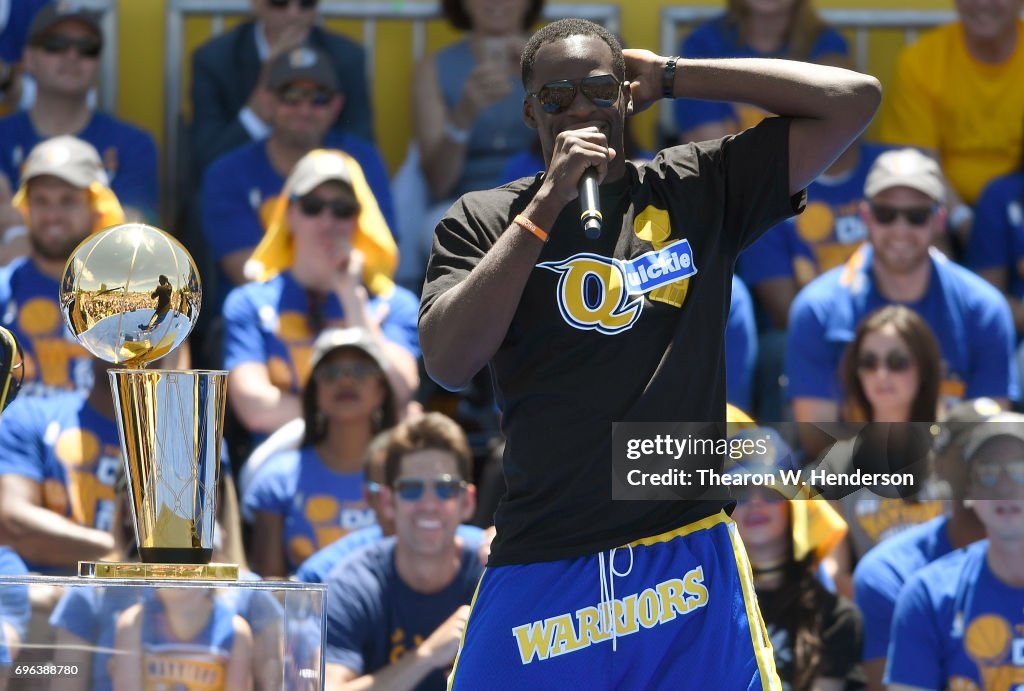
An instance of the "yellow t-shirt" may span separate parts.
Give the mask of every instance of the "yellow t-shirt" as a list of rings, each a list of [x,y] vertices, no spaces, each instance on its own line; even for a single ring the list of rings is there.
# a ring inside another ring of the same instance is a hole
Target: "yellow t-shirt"
[[[996,65],[979,62],[968,53],[960,23],[950,24],[926,33],[914,44],[903,49],[899,57],[894,83],[886,92],[880,139],[886,143],[916,146],[937,151],[945,174],[964,201],[973,205],[985,185],[994,178],[1015,170],[1021,162],[1024,128],[1024,22],[1018,21],[1018,44],[1013,55],[1004,63]]]

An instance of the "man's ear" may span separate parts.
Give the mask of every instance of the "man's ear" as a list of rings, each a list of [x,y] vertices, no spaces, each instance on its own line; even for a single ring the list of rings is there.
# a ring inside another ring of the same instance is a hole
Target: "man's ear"
[[[383,484],[380,490],[379,503],[379,510],[386,520],[393,522],[395,519],[395,510],[394,506],[395,496],[391,488]]]
[[[524,97],[522,114],[524,123],[531,129],[538,129],[538,124],[534,115],[533,105],[528,96]]]
[[[476,509],[476,488],[474,484],[468,484],[464,492],[464,498],[461,519],[461,523],[468,523],[474,517]]]
[[[331,98],[330,107],[332,110],[333,116],[332,121],[337,118],[338,115],[344,107],[346,100],[344,92],[338,92]]]

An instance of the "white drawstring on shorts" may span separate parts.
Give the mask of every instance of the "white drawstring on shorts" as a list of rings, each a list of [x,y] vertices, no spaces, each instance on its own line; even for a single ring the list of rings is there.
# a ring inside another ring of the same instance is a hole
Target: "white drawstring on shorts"
[[[614,577],[626,577],[631,573],[633,566],[633,554],[632,545],[628,545],[630,558],[630,564],[626,572],[616,572],[614,563],[615,555],[618,548],[614,548],[609,551],[608,575],[606,580],[605,573],[605,561],[603,552],[599,552],[599,577],[600,587],[599,618],[598,622],[599,630],[611,635],[613,652],[617,651],[617,628],[616,624],[617,618],[614,607],[616,603],[614,588]]]

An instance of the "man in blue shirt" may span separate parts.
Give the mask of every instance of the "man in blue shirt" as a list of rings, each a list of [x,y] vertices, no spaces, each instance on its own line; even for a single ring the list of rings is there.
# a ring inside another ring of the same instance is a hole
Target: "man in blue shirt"
[[[964,461],[964,447],[970,435],[979,424],[1001,411],[994,401],[985,398],[963,402],[952,410],[944,421],[934,443],[936,476],[948,484],[953,497],[950,513],[909,529],[876,545],[858,563],[853,575],[855,601],[863,616],[864,632],[864,668],[869,691],[881,691],[893,615],[901,588],[920,569],[952,551],[984,538],[984,529],[972,510],[965,506],[965,496],[969,479],[969,467]]]
[[[191,130],[193,169],[198,177],[212,161],[233,148],[269,136],[270,118],[259,96],[264,87],[267,65],[276,57],[300,45],[306,45],[328,54],[341,91],[348,97],[336,117],[335,126],[368,141],[373,141],[372,113],[367,80],[365,51],[357,43],[318,24],[317,0],[250,0],[252,18],[211,39],[196,50],[193,57],[191,95],[193,122]]]
[[[881,154],[868,174],[860,213],[868,229],[869,242],[844,265],[832,270],[810,283],[795,299],[790,313],[785,372],[797,422],[829,422],[839,419],[842,394],[838,378],[838,365],[862,318],[884,305],[902,304],[914,310],[929,324],[939,343],[943,361],[941,394],[947,401],[989,396],[1005,407],[1018,397],[1017,371],[1013,361],[1014,330],[1008,304],[995,288],[932,248],[933,241],[945,229],[945,186],[937,163],[914,149],[901,149]]]
[[[313,149],[321,147],[343,150],[357,161],[389,226],[393,226],[393,211],[387,172],[376,146],[354,135],[329,129],[347,97],[341,92],[328,54],[303,46],[281,55],[270,64],[265,87],[258,96],[265,105],[270,127],[269,137],[246,144],[225,154],[209,166],[203,179],[201,197],[203,234],[218,268],[219,299],[213,303],[216,312],[230,287],[244,283],[243,265],[262,237],[267,210],[284,185],[285,178],[300,159]]]
[[[471,477],[471,454],[465,435],[455,422],[439,413],[431,413],[417,420],[403,423],[392,431],[385,452],[386,487],[382,488],[382,508],[395,522],[396,534],[349,556],[335,567],[328,580],[329,593],[325,657],[327,687],[345,689],[348,682],[365,687],[372,684],[395,691],[445,688],[444,675],[453,663],[476,585],[483,570],[476,552],[455,535],[459,523],[472,517],[475,506],[475,488],[464,479]]]
[[[45,141],[32,150],[25,163],[21,188],[14,198],[28,224],[29,254],[0,269],[0,324],[12,331],[21,346],[24,363],[23,397],[51,395],[71,390],[88,392],[92,384],[92,364],[87,352],[69,333],[62,317],[58,300],[60,279],[69,256],[79,243],[97,229],[123,221],[123,212],[107,184],[107,177],[96,150],[86,142],[70,136],[60,136]]]
[[[19,184],[21,167],[32,148],[42,140],[60,135],[73,135],[93,145],[99,153],[111,187],[125,206],[131,218],[154,220],[159,213],[157,151],[153,137],[141,129],[104,113],[93,111],[88,96],[99,80],[99,57],[104,45],[98,16],[70,3],[52,3],[39,10],[30,27],[24,57],[25,68],[37,85],[36,99],[31,109],[0,119],[0,170],[8,179],[13,190]]]
[[[975,429],[966,446],[965,457],[970,467],[969,501],[989,538],[947,555],[917,573],[902,590],[895,610],[886,676],[889,691],[907,691],[921,689],[1019,689],[1024,681],[1024,495],[1024,415],[1008,413],[993,417]]]

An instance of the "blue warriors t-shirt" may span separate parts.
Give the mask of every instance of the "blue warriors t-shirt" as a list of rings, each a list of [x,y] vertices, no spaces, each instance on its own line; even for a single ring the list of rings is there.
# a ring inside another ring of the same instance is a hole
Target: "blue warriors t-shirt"
[[[1019,299],[1024,297],[1024,172],[1018,172],[994,180],[983,190],[975,209],[975,216],[967,248],[966,265],[974,271],[989,269],[1005,269],[1007,274],[1007,293]]]
[[[308,291],[296,281],[290,272],[285,272],[266,282],[245,284],[232,290],[224,306],[224,369],[232,369],[246,362],[262,363],[268,365],[271,382],[283,390],[298,394],[308,377],[312,344],[317,332],[314,328]],[[369,309],[372,314],[387,304],[387,313],[380,327],[386,339],[404,347],[415,357],[420,355],[417,326],[418,299],[409,291],[396,285],[390,295],[370,296]],[[335,294],[329,294],[319,308],[323,327],[341,324],[345,314]]]
[[[51,399],[17,398],[4,412],[0,420],[0,473],[14,473],[38,482],[42,487],[42,506],[81,525],[102,530],[110,530],[116,498],[114,485],[122,460],[119,436],[115,422],[101,415],[87,403],[85,397],[75,394],[67,394]],[[34,570],[49,570],[50,567],[28,564]]]
[[[159,210],[157,149],[153,137],[142,129],[100,112],[94,112],[86,127],[74,135],[95,147],[102,161],[112,189],[122,206],[141,209],[147,219],[155,220]],[[22,165],[32,149],[45,138],[36,131],[26,110],[0,119],[0,170],[10,179],[13,189],[17,189],[20,179]]]
[[[875,160],[887,148],[876,145],[860,144],[857,166],[844,174],[831,179],[822,175],[809,185],[807,206],[800,216],[784,221],[766,233],[741,254],[737,263],[737,271],[750,288],[774,278],[794,278],[799,286],[805,285],[822,273],[844,264],[867,238],[867,229],[859,213],[867,173]]]
[[[327,467],[321,460],[314,447],[308,446],[296,451],[283,453],[271,458],[254,478],[243,499],[245,511],[250,515],[256,511],[262,511],[282,517],[284,529],[284,550],[288,560],[288,568],[291,573],[316,551],[334,542],[347,534],[365,527],[375,522],[375,515],[365,500],[362,490],[363,472],[338,472]]]
[[[1024,685],[1024,588],[1009,586],[996,577],[987,564],[988,541],[982,541],[945,556],[917,573],[901,591],[894,618],[886,674],[886,683],[931,689],[983,689],[987,691],[1016,691]]]
[[[85,394],[91,389],[93,381],[93,359],[74,338],[65,324],[58,301],[59,281],[40,272],[29,258],[21,258],[0,269],[0,323],[12,332],[21,347],[24,364],[23,386],[19,397],[48,396],[74,390]]]
[[[375,524],[350,533],[321,549],[304,561],[295,574],[296,580],[307,583],[326,583],[332,570],[349,555],[384,538],[380,524]],[[483,539],[484,531],[479,527],[463,524],[457,528],[456,534],[466,549],[479,553]]]
[[[395,564],[395,538],[390,537],[352,554],[337,566],[327,581],[329,590],[325,657],[328,662],[342,665],[361,675],[372,673],[393,663],[417,647],[461,606],[469,604],[483,570],[476,552],[463,545],[460,566],[451,583],[441,591],[427,595],[413,591],[399,576]],[[436,670],[427,676],[416,688],[421,691],[445,688],[445,670]]]
[[[859,561],[854,572],[854,599],[862,614],[864,630],[864,644],[863,659],[871,660],[885,657],[889,646],[891,625],[898,595],[905,583],[924,566],[953,551],[947,532],[949,517],[941,516],[925,523],[911,528],[876,545]]]
[[[786,56],[789,47],[784,45],[779,52],[774,54],[764,54],[741,42],[738,27],[723,14],[695,28],[682,42],[679,53],[683,58],[777,58]],[[680,133],[708,123],[731,120],[737,124],[737,132],[757,124],[765,115],[764,111],[753,106],[689,99],[676,99],[674,103],[675,120]],[[847,56],[849,51],[845,38],[834,29],[826,28],[818,36],[806,59],[814,63],[827,56]]]
[[[143,691],[162,691],[169,688],[178,691],[224,691],[228,661],[234,644],[234,607],[201,589],[194,589],[189,594],[195,597],[212,597],[212,609],[206,626],[192,639],[183,640],[175,634],[167,618],[165,605],[155,591],[148,593],[143,603],[142,644],[143,654]]]
[[[1000,293],[977,275],[949,260],[937,250],[931,250],[931,275],[926,293],[920,300],[906,305],[926,321],[938,341],[942,357],[943,377],[940,393],[947,401],[985,397],[1017,399],[1019,394],[1017,369],[1013,360],[1014,328],[1008,305]],[[857,325],[870,313],[891,303],[878,292],[872,273],[872,249],[865,244],[847,263],[817,278],[797,295],[790,312],[786,359],[789,398],[827,399],[842,405],[838,368],[844,349],[853,339]]]

